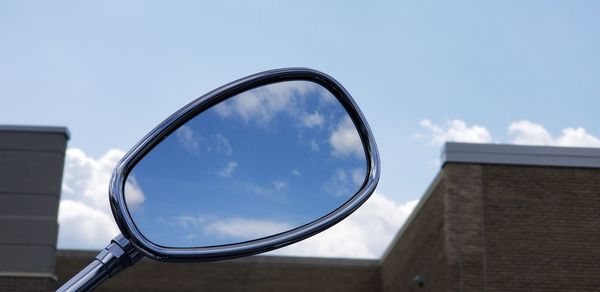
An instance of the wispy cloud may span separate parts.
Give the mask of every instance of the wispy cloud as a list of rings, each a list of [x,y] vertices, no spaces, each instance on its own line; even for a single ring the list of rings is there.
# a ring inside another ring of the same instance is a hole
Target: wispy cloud
[[[188,125],[184,125],[175,131],[176,138],[179,144],[189,153],[195,155],[199,155],[200,145],[200,138]]]
[[[129,175],[126,181],[124,192],[126,201],[128,208],[134,209],[145,201],[145,197],[143,191],[141,187],[138,183],[134,176]]]
[[[218,175],[224,177],[230,177],[231,175],[237,167],[238,165],[238,163],[234,161],[229,161],[226,166],[218,172]]]
[[[250,218],[227,218],[229,219],[218,220],[207,224],[205,230],[210,233],[223,237],[241,240],[250,240],[272,235],[290,230],[294,227],[288,223],[282,222],[279,220],[265,220]]]
[[[221,134],[217,134],[216,137],[217,151],[228,156],[231,156],[233,152],[233,149],[229,141],[226,137]]]
[[[297,106],[298,102],[307,92],[318,90],[321,86],[311,82],[301,81],[295,81],[293,82],[286,82],[276,83],[246,91],[234,97],[215,106],[215,112],[224,118],[236,116],[241,118],[246,121],[254,121],[261,124],[265,124],[272,120],[275,115],[284,112],[293,115],[298,115],[297,111],[299,107]]]
[[[295,227],[289,223],[279,220],[238,217],[221,218],[201,216],[187,216],[180,216],[175,218],[174,221],[179,227],[194,235],[194,232],[206,236],[215,238],[227,239],[228,241],[223,243],[236,243],[241,241],[257,239],[263,237],[273,235],[290,230]]]
[[[301,119],[302,123],[305,127],[313,128],[314,127],[320,127],[322,126],[324,122],[324,117],[319,114],[320,113],[316,111],[312,114],[308,114],[304,115]]]
[[[317,152],[320,150],[320,146],[318,142],[314,139],[312,139],[309,141],[309,145],[312,151]]]
[[[348,197],[354,195],[358,191],[364,180],[365,176],[365,170],[363,169],[357,168],[352,170],[338,169],[335,172],[324,184],[322,188],[325,192],[330,194],[336,197]]]
[[[355,126],[352,121],[349,117],[345,117],[337,126],[330,136],[329,141],[332,148],[332,154],[335,156],[342,157],[352,155],[359,159],[364,159],[365,155],[362,143],[359,135]]]
[[[280,180],[274,180],[273,183],[273,185],[275,189],[275,191],[280,191],[286,188],[287,188],[288,183],[286,181]]]

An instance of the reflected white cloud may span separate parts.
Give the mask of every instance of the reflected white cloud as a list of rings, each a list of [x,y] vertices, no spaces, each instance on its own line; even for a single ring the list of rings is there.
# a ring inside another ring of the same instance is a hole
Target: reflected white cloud
[[[208,222],[208,219],[202,217],[186,216],[180,216],[176,218],[175,219],[175,223],[180,227],[184,229],[188,229],[193,228],[197,226],[201,227]],[[160,220],[163,222],[161,223],[165,223],[168,221],[164,220]]]
[[[292,171],[291,169],[291,173],[295,176],[301,176],[301,172],[297,170],[293,169]]]
[[[353,182],[356,187],[360,187],[364,181],[366,177],[366,169],[364,168],[355,168],[355,169],[351,171],[352,182]]]
[[[311,139],[309,143],[310,147],[312,151],[317,152],[320,150],[320,147],[318,143],[315,139]]]
[[[320,115],[318,111],[314,111],[316,112],[312,114],[307,114],[302,117],[301,119],[304,126],[309,128],[316,127],[320,127],[322,126],[324,122],[324,118]]]
[[[205,227],[207,232],[223,237],[238,239],[254,239],[280,233],[292,229],[292,225],[284,222],[273,220],[263,220],[248,218],[230,218],[228,219],[220,220],[210,223]]]
[[[345,117],[337,126],[331,135],[329,141],[332,148],[332,154],[335,156],[342,157],[352,155],[360,159],[364,158],[365,154],[360,137],[352,121],[349,117]]]
[[[288,182],[280,179],[276,179],[269,182],[266,182],[262,184],[258,184],[253,182],[245,184],[245,189],[250,193],[262,198],[266,198],[273,202],[277,202],[281,203],[289,200],[287,194]]]
[[[325,89],[319,85],[311,82],[301,81],[292,81],[288,82],[277,83],[244,92],[233,98],[223,102],[214,107],[215,112],[223,118],[234,117],[240,117],[247,122],[251,121],[264,125],[268,124],[277,114],[284,113],[299,119],[301,124],[308,127],[320,126],[324,121],[323,117],[317,112],[311,114],[303,113],[301,105],[306,94],[313,92],[319,94],[322,99],[328,101],[335,98]]]
[[[224,177],[230,177],[231,175],[237,167],[238,165],[238,163],[234,161],[229,161],[226,166],[218,172],[218,175]]]
[[[332,195],[337,197],[348,196],[354,195],[360,188],[365,179],[366,173],[366,169],[362,168],[356,168],[351,170],[337,169],[336,171],[329,180],[327,180],[323,186],[323,190],[328,193]]]
[[[183,125],[175,131],[175,133],[178,143],[189,153],[195,155],[199,155],[200,139],[201,139],[189,126]]]
[[[144,192],[140,186],[135,179],[135,177],[128,177],[125,183],[125,199],[127,202],[127,207],[134,208],[138,206],[143,203],[145,199]]]
[[[287,186],[287,182],[282,180],[275,180],[274,182],[273,180],[273,185],[276,191],[280,191],[286,188]]]
[[[260,219],[239,217],[225,218],[221,218],[193,216],[182,216],[175,218],[175,223],[182,229],[187,230],[186,238],[196,238],[204,236],[223,238],[228,238],[234,241],[240,241],[258,238],[284,232],[293,228],[291,224],[278,220]]]
[[[217,134],[216,137],[217,151],[228,156],[231,156],[233,152],[233,149],[229,141],[226,137],[221,134]]]

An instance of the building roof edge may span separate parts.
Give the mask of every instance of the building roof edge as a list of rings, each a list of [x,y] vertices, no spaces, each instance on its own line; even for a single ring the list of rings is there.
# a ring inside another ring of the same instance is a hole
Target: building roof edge
[[[61,134],[65,135],[67,139],[70,139],[70,132],[67,127],[55,126],[38,126],[16,125],[6,125],[0,124],[0,131],[30,132],[37,133]]]
[[[454,142],[446,142],[442,150],[441,157],[442,166],[448,163],[500,164],[515,165],[544,166],[567,167],[600,168],[600,148],[568,147],[542,146],[498,144],[462,143]]]

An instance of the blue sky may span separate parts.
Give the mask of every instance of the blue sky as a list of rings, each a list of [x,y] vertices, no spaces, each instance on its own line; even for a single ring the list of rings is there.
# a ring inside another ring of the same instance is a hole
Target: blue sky
[[[73,173],[62,196],[71,203],[80,202],[77,193],[86,193],[87,208],[104,206],[99,185],[111,163],[160,121],[194,98],[230,81],[256,72],[279,67],[302,66],[318,69],[339,80],[354,97],[368,119],[379,146],[382,160],[382,175],[378,193],[401,207],[419,198],[440,167],[435,163],[443,140],[564,145],[595,146],[600,132],[597,115],[600,97],[600,4],[596,1],[412,1],[304,1],[300,2],[256,1],[247,4],[233,1],[163,3],[144,1],[123,3],[114,1],[94,2],[0,2],[0,99],[0,124],[66,125],[72,132],[70,157],[76,157],[67,169],[76,170],[84,166],[89,174],[84,183]],[[59,242],[64,245],[78,240],[75,232],[70,236],[62,233]]]

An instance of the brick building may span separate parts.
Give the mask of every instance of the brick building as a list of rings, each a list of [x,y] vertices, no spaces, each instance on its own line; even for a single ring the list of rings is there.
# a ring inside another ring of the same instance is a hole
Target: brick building
[[[600,291],[600,234],[597,230],[600,225],[600,149],[543,147],[483,144],[447,143],[442,153],[442,167],[411,216],[397,235],[380,260],[330,259],[259,256],[221,262],[189,264],[162,263],[145,260],[104,283],[98,291],[174,290],[235,291]],[[42,260],[56,265],[53,270],[46,265],[35,271],[35,263],[28,262],[31,258],[21,253],[17,266],[0,259],[0,291],[13,290],[18,287],[28,290],[50,289],[49,281],[58,286],[88,263],[97,253],[81,251],[59,251]],[[22,234],[0,234],[0,252],[3,256],[12,252],[26,241]],[[56,234],[46,233],[40,242],[56,242]],[[2,139],[6,139],[0,126],[0,161],[4,161]],[[19,217],[35,216],[29,207],[22,208],[26,215]],[[10,215],[0,214],[0,220],[15,216],[16,206]],[[58,171],[53,167],[36,166],[49,172]],[[7,221],[0,221],[0,229],[7,230]],[[35,287],[41,280],[47,284]],[[2,197],[11,191],[2,190]],[[0,169],[2,176],[9,172]],[[0,162],[0,168],[7,164]]]
[[[381,260],[380,271],[382,291],[600,291],[600,231],[600,149],[447,143],[442,155],[443,166],[412,215]],[[417,276],[425,282],[421,289],[411,285]]]

